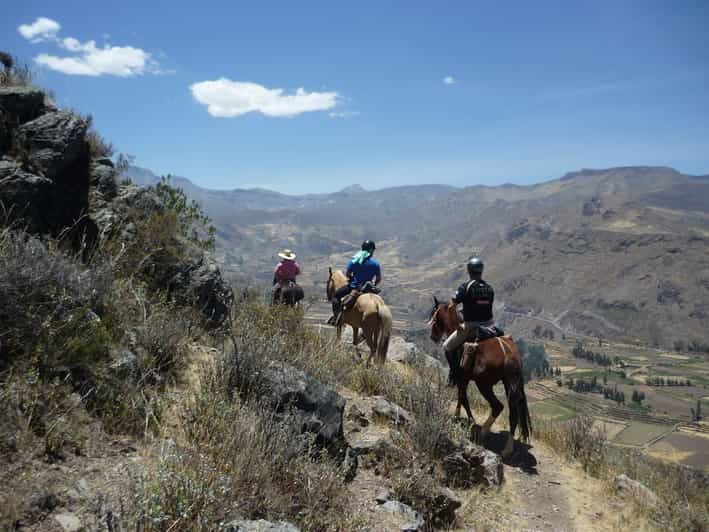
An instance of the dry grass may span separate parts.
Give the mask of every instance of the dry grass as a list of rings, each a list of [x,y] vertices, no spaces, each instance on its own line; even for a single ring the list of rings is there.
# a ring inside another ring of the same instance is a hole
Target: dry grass
[[[660,503],[656,508],[638,506],[637,510],[649,516],[658,527],[673,530],[699,531],[709,529],[709,487],[706,476],[681,466],[659,461],[644,455],[638,451],[614,447],[608,444],[605,433],[594,425],[593,417],[580,416],[566,422],[535,419],[535,435],[556,451],[570,459],[578,461],[586,472],[605,481],[610,492],[615,493],[614,477],[623,473],[647,486],[658,496]]]
[[[168,446],[163,450],[157,469],[136,480],[136,487],[132,503],[135,508],[127,529],[156,530],[214,530],[224,521],[234,517],[292,521],[307,530],[345,530],[349,521],[345,484],[339,467],[323,452],[317,451],[312,437],[304,434],[296,417],[275,413],[258,402],[243,399],[231,394],[230,361],[223,359],[214,366],[204,367],[198,391],[184,409],[181,425],[184,437],[180,444]]]

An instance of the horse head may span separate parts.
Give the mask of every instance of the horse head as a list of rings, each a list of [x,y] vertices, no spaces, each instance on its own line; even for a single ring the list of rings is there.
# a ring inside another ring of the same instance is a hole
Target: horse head
[[[430,337],[432,341],[436,343],[440,342],[444,335],[449,335],[458,328],[458,316],[454,305],[438,301],[437,297],[433,295],[433,307],[430,314],[429,324],[431,327],[431,333]]]

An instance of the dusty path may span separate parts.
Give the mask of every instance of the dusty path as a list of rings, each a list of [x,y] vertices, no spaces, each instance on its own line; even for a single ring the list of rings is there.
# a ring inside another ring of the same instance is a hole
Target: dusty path
[[[614,497],[611,488],[603,482],[589,476],[577,465],[569,462],[544,445],[537,443],[533,447],[517,452],[510,463],[505,464],[505,481],[499,491],[490,490],[476,493],[468,493],[464,507],[459,510],[460,529],[519,531],[603,531],[628,530],[628,523],[633,523],[632,530],[651,530],[646,521],[637,515],[632,504]],[[503,449],[505,432],[490,435],[485,446],[493,450]]]

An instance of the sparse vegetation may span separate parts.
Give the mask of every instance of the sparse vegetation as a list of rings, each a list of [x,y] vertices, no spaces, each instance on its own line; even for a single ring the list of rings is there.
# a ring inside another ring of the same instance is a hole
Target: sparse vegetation
[[[200,388],[188,403],[182,417],[183,441],[164,450],[156,469],[136,479],[130,527],[145,530],[213,530],[230,517],[283,519],[295,522],[307,530],[327,530],[345,527],[349,517],[346,511],[346,491],[339,467],[326,455],[315,450],[312,437],[302,434],[298,420],[290,416],[276,415],[257,401],[232,395],[231,370],[226,359],[221,359],[216,365],[202,367]]]
[[[161,177],[161,180],[154,188],[158,196],[163,202],[169,212],[175,213],[178,233],[205,249],[213,249],[215,242],[216,229],[213,225],[211,220],[194,200],[189,200],[183,190],[171,185],[171,175]]]
[[[535,434],[549,446],[573,460],[577,460],[588,474],[606,481],[608,491],[615,492],[614,478],[623,473],[644,484],[658,496],[660,502],[657,507],[640,507],[640,512],[647,512],[660,528],[691,531],[704,530],[709,524],[709,515],[706,510],[709,504],[709,494],[701,474],[696,475],[681,466],[652,459],[632,450],[610,446],[602,429],[595,426],[593,418],[586,416],[577,416],[567,421],[551,421],[543,419],[535,419]]]
[[[109,158],[114,155],[115,149],[112,143],[103,138],[103,137],[95,128],[93,115],[89,113],[90,114],[83,115],[82,118],[86,124],[87,128],[86,140],[87,140],[89,147],[89,151],[92,159]]]

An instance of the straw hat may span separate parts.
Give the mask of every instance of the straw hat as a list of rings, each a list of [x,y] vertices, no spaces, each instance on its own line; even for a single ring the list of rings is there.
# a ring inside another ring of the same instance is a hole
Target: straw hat
[[[278,257],[285,260],[293,260],[296,258],[296,254],[292,251],[289,249],[284,249],[284,250],[279,253],[278,252]]]

